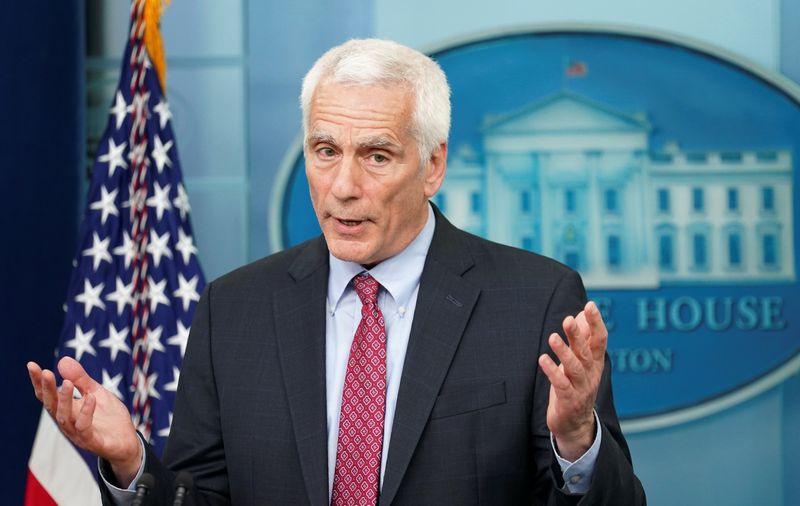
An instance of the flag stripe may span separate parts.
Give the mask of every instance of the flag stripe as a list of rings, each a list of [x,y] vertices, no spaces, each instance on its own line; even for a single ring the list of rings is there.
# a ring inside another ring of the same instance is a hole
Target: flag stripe
[[[28,470],[24,502],[24,506],[57,506],[57,504],[41,485],[32,472]]]
[[[92,473],[81,455],[63,435],[52,418],[43,409],[40,419],[29,464],[29,471],[36,479],[38,487],[29,485],[26,491],[26,505],[43,506],[47,504],[57,504],[63,506],[86,506],[94,504],[101,504],[100,494]],[[28,491],[36,495],[28,498]],[[45,496],[50,498],[51,503],[46,501]],[[54,466],[53,462],[58,462],[58,466]]]

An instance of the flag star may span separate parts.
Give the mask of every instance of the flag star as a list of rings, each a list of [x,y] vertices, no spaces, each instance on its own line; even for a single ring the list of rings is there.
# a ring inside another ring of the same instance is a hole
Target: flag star
[[[115,103],[110,112],[111,114],[115,115],[116,125],[116,129],[120,128],[124,120],[126,115],[132,111],[132,107],[127,104],[121,92],[118,90],[116,94]]]
[[[124,264],[126,269],[129,268],[132,259],[135,255],[135,246],[130,237],[127,231],[123,231],[123,244],[113,249],[113,253],[116,255],[124,255]]]
[[[162,256],[172,258],[172,252],[168,246],[170,235],[168,231],[161,236],[158,235],[155,230],[151,230],[149,243],[147,246],[146,251],[152,255],[155,266],[158,267],[160,263]]]
[[[102,369],[102,386],[107,390],[108,390],[121,400],[124,401],[124,398],[119,388],[119,385],[123,377],[122,372],[113,377],[110,376],[106,369]]]
[[[111,263],[112,257],[108,251],[108,247],[110,242],[110,237],[105,238],[104,240],[100,240],[99,236],[95,231],[93,234],[93,242],[92,247],[82,251],[82,256],[91,256],[93,259],[93,270],[96,271],[103,260]]]
[[[159,175],[162,172],[165,165],[171,168],[172,163],[167,153],[174,143],[171,139],[164,145],[157,134],[154,138],[155,145],[152,151],[152,156],[156,164]]]
[[[141,415],[137,412],[131,414],[131,419],[137,431],[140,431],[143,435],[148,433],[146,431],[146,427],[144,424],[140,424],[141,420]],[[135,381],[139,376],[139,369],[136,369],[133,374],[133,381],[129,388],[130,392],[135,393],[133,403],[138,403],[138,389]]]
[[[137,209],[143,209],[146,203],[147,193],[147,187],[141,186],[133,192],[133,195],[131,199],[131,204]]]
[[[75,357],[77,361],[80,361],[83,354],[87,353],[96,357],[96,352],[91,343],[91,341],[95,334],[95,330],[91,329],[85,333],[82,330],[79,325],[76,324],[74,338],[66,342],[64,346],[72,348],[75,350]]]
[[[158,373],[153,373],[149,375],[145,375],[141,369],[137,369],[135,373],[137,378],[135,390],[140,405],[142,405],[151,397],[158,399],[162,398],[156,387],[157,377],[158,379]]]
[[[125,285],[121,278],[117,277],[116,280],[116,288],[114,292],[111,292],[106,295],[106,301],[113,302],[117,305],[118,316],[121,316],[124,310],[125,305],[133,305],[133,280],[130,284]]]
[[[132,165],[136,166],[142,163],[146,165],[149,164],[149,160],[146,157],[147,141],[146,137],[139,142],[139,143],[135,145],[129,150],[128,155],[128,159]]]
[[[112,361],[115,361],[117,354],[121,351],[130,354],[131,351],[127,343],[127,338],[129,330],[126,326],[119,331],[113,324],[109,324],[109,334],[107,338],[98,343],[100,347],[108,348],[110,352]]]
[[[146,200],[147,205],[155,208],[157,219],[161,220],[165,211],[171,209],[172,207],[169,197],[169,192],[171,188],[171,185],[167,184],[163,187],[157,182],[155,182],[153,191],[154,195]]]
[[[147,106],[149,101],[150,95],[150,91],[144,93],[140,92],[133,95],[132,112],[136,116],[141,110],[142,116],[145,120],[150,117],[149,110]]]
[[[128,199],[122,203],[122,208],[129,208],[131,220],[133,220],[136,211],[143,209],[145,204],[147,191],[145,187],[141,187],[135,190],[131,184],[131,192]]]
[[[189,333],[189,328],[185,326],[181,320],[177,320],[177,330],[176,334],[172,336],[167,339],[167,344],[171,345],[175,345],[180,348],[181,356],[182,358],[185,354],[185,352],[188,341]]]
[[[160,129],[164,129],[167,123],[172,117],[168,104],[162,97],[158,103],[153,109],[159,116]]]
[[[161,437],[168,437],[171,429],[171,426],[173,417],[173,413],[171,411],[169,414],[169,421],[168,426],[158,431],[157,435]]]
[[[101,300],[100,295],[104,287],[104,283],[100,283],[94,287],[88,279],[84,279],[84,291],[75,297],[75,301],[84,304],[85,317],[88,317],[93,307],[96,307],[102,310],[105,310],[105,305]]]
[[[159,327],[149,329],[145,337],[144,348],[147,353],[151,354],[156,351],[163,352],[167,352],[164,346],[161,342],[161,338],[163,330],[163,326],[157,326]]]
[[[174,248],[181,253],[184,265],[188,265],[191,255],[197,253],[197,249],[193,242],[192,236],[185,233],[182,228],[178,229],[179,238]]]
[[[101,186],[101,195],[98,200],[90,204],[90,208],[93,210],[97,210],[101,211],[101,223],[104,225],[109,215],[113,215],[118,216],[119,214],[118,210],[115,204],[115,201],[118,193],[118,189],[108,192],[105,186]]]
[[[169,306],[169,301],[164,292],[168,280],[164,279],[156,284],[152,277],[148,277],[148,287],[149,285],[148,296],[150,299],[150,311],[154,312],[158,306],[158,304],[163,304]]]
[[[126,147],[127,143],[123,142],[119,147],[115,143],[113,138],[109,137],[108,142],[108,149],[107,153],[98,157],[98,161],[108,163],[109,176],[113,176],[115,170],[118,166],[124,169],[127,168],[127,164],[123,158],[123,153]]]
[[[197,284],[200,276],[196,275],[190,280],[186,280],[182,273],[178,273],[178,278],[179,288],[173,292],[173,296],[180,298],[182,301],[184,311],[188,311],[192,301],[199,301],[200,296],[197,290]]]
[[[173,381],[163,386],[164,391],[170,391],[174,392],[178,390],[177,389],[179,381],[180,371],[178,367],[173,366]]]
[[[120,207],[124,209],[127,208],[131,208],[133,202],[133,198],[132,194],[129,194],[128,198],[122,202]]]
[[[182,183],[178,183],[177,193],[178,193],[177,197],[173,201],[175,208],[179,209],[182,220],[185,220],[187,215],[191,208],[190,207],[188,199],[188,196]]]

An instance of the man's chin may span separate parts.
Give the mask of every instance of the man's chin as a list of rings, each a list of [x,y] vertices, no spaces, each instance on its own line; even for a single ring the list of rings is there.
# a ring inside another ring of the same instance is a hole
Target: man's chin
[[[349,239],[336,238],[329,240],[326,235],[326,240],[330,253],[335,257],[340,260],[348,262],[352,262],[364,265],[371,263],[371,256],[366,244],[360,241]]]

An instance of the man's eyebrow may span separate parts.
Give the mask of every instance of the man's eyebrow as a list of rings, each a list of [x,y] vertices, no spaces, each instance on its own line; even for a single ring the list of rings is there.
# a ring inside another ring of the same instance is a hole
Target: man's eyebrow
[[[333,135],[323,131],[316,131],[310,133],[307,137],[307,144],[311,145],[312,144],[325,143],[333,145],[337,145]]]
[[[376,135],[378,136],[369,137],[362,140],[358,141],[357,146],[362,149],[386,149],[391,148],[398,149],[402,146],[391,137],[384,135]]]

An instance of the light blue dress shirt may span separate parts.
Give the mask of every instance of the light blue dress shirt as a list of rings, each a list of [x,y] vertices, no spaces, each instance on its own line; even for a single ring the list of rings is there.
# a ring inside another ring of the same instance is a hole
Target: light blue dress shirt
[[[378,303],[385,320],[387,356],[387,386],[380,482],[382,486],[388,454],[399,387],[424,264],[434,234],[435,218],[430,205],[427,220],[421,232],[404,250],[367,271],[360,264],[343,261],[331,255],[328,285],[326,325],[326,391],[329,500],[332,493],[343,387],[351,345],[361,317],[361,303],[351,283],[352,278],[361,272],[368,272],[381,286],[378,297]],[[597,435],[591,448],[575,462],[570,462],[558,456],[552,436],[553,449],[562,471],[566,491],[575,494],[582,494],[588,491],[602,436],[599,421],[597,419]],[[119,505],[130,504],[134,495],[135,484],[145,468],[143,460],[139,473],[126,491],[109,484],[105,477],[101,475]],[[537,357],[531,357],[531,367],[537,367]]]
[[[435,227],[435,219],[429,206],[428,218],[421,232],[405,249],[396,255],[383,261],[367,272],[379,283],[378,305],[384,317],[386,335],[387,389],[380,479],[382,486],[400,383],[422,272]],[[330,254],[330,265],[327,302],[328,312],[326,323],[326,375],[329,495],[332,490],[334,475],[343,387],[350,350],[356,330],[361,318],[361,303],[351,283],[352,278],[366,269],[356,263],[343,261]]]

